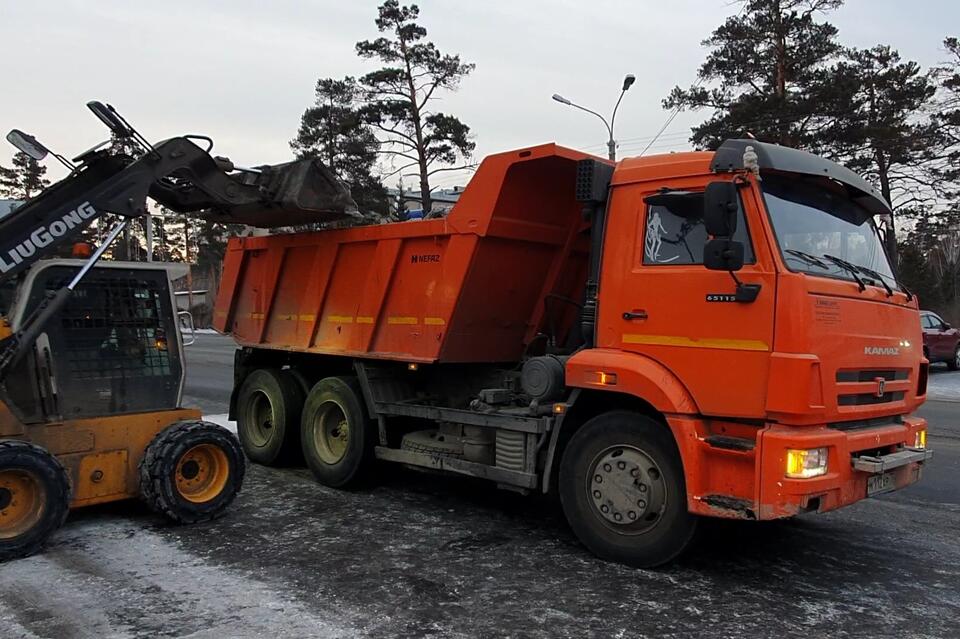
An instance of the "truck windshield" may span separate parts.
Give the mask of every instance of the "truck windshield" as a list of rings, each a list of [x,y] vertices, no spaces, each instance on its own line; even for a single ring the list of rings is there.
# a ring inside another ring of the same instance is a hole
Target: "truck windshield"
[[[791,270],[829,277],[845,279],[898,289],[873,218],[868,212],[851,199],[842,185],[824,178],[806,179],[801,177],[773,173],[764,175],[761,183],[765,201],[783,258]]]

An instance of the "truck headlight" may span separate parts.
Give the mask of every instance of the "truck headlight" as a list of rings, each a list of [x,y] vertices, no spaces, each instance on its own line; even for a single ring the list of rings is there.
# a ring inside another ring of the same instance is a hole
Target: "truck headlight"
[[[914,449],[926,449],[926,438],[927,432],[925,428],[924,430],[920,430],[915,433]]]
[[[817,448],[815,449],[788,449],[786,460],[786,477],[791,478],[809,478],[824,475],[827,471],[828,448]]]

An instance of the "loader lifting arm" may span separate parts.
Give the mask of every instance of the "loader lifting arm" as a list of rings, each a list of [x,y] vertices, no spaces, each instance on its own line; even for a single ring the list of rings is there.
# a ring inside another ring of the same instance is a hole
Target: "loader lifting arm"
[[[131,218],[148,215],[147,196],[171,210],[211,221],[269,228],[339,220],[360,216],[347,188],[318,160],[309,159],[237,172],[229,160],[213,157],[192,140],[210,140],[201,136],[175,137],[148,147],[138,160],[94,149],[74,159],[81,164],[66,177],[0,220],[0,281],[19,275],[42,257],[77,239],[87,226],[106,212],[124,216],[69,286],[48,296],[23,325],[0,342],[0,381],[30,346],[48,320],[65,304],[74,286],[98,259]],[[101,103],[90,103],[103,110]]]

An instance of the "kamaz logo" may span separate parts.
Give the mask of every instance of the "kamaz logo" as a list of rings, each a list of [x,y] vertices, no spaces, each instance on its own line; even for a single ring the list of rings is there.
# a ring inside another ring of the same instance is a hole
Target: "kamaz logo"
[[[0,256],[0,273],[5,273],[22,263],[26,259],[32,256],[39,250],[51,244],[56,239],[63,236],[70,231],[95,216],[99,212],[88,202],[84,202],[75,209],[68,212],[58,219],[45,226],[41,226],[32,231],[27,238],[8,251],[8,256]]]
[[[864,349],[864,354],[870,356],[899,356],[899,348],[895,347],[888,347],[866,346]]]

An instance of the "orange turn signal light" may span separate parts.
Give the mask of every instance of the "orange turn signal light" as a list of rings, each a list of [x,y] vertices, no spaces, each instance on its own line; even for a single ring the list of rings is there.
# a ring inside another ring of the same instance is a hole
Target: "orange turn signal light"
[[[597,379],[598,383],[605,385],[617,385],[617,373],[610,373],[602,371],[597,371]]]

